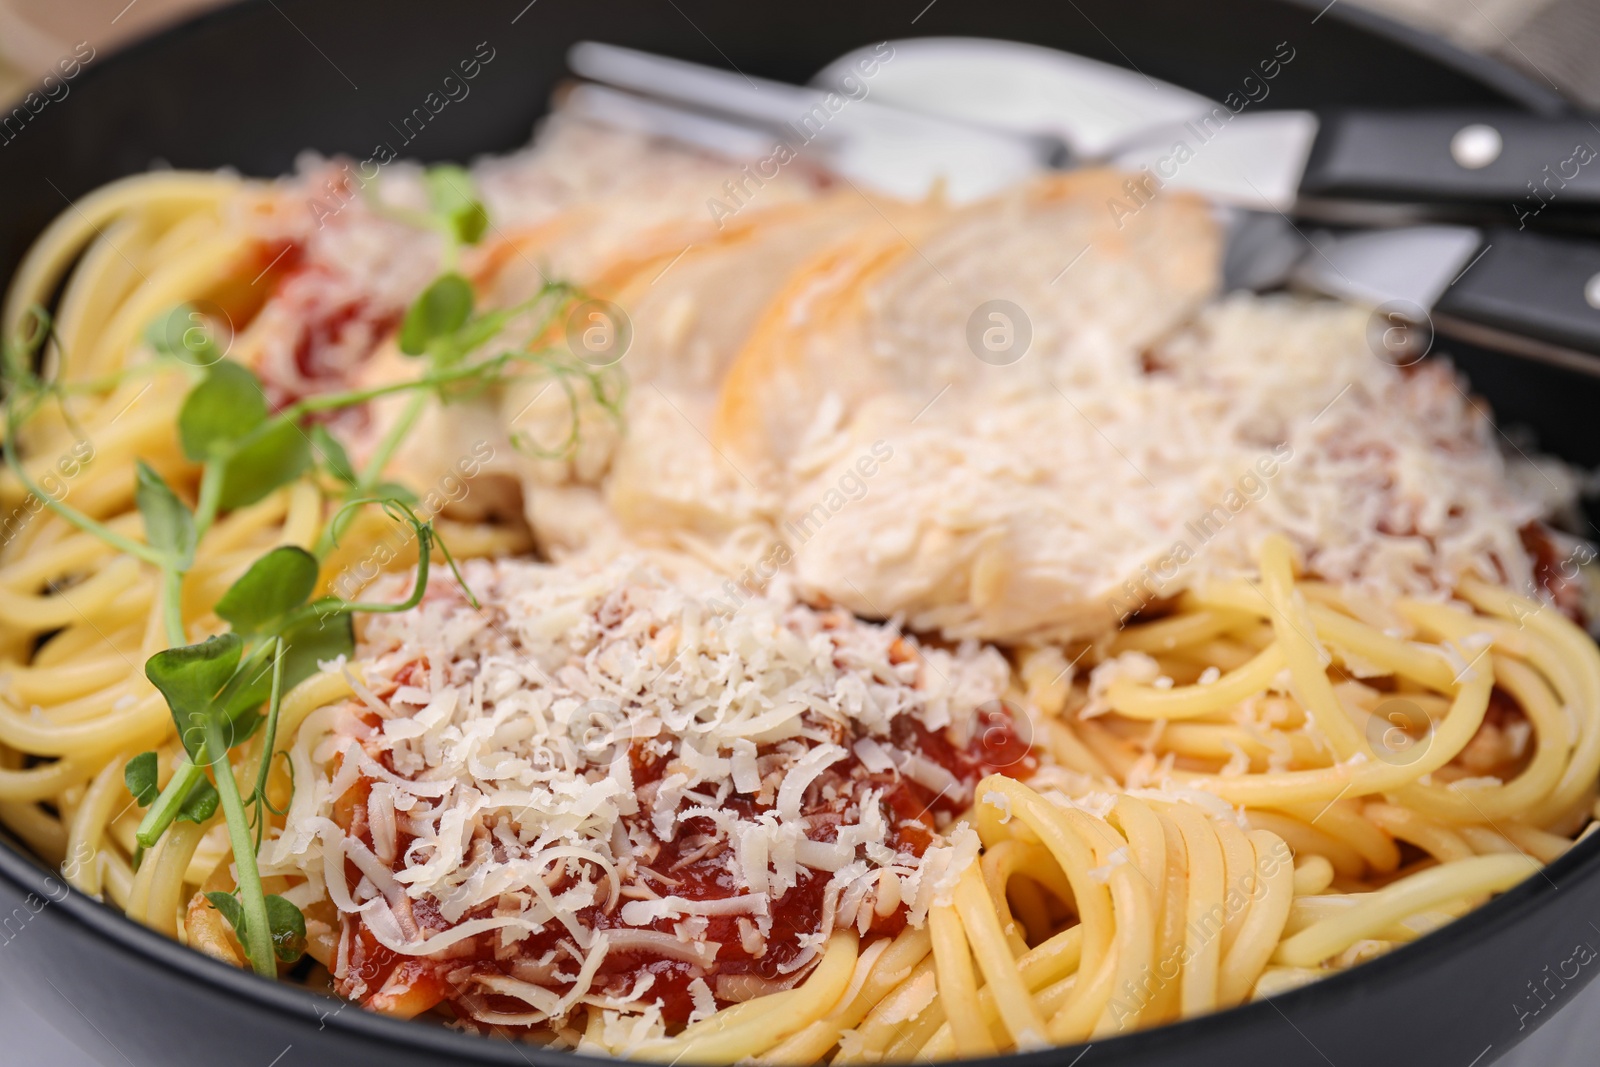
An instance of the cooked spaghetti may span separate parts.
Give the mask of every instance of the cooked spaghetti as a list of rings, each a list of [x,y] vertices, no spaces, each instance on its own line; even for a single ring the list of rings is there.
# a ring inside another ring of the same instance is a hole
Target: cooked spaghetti
[[[175,172],[123,180],[74,205],[39,239],[7,295],[7,541],[0,553],[0,820],[79,889],[220,960],[328,989],[373,1010],[586,1051],[686,1062],[905,1062],[1083,1042],[1266,998],[1417,939],[1539,871],[1590,825],[1600,781],[1600,656],[1581,621],[1587,548],[1545,526],[1567,493],[1560,467],[1511,468],[1443,363],[1401,372],[1353,348],[1347,308],[1214,296],[1214,245],[1198,203],[1156,201],[1124,236],[1096,217],[1107,175],[1057,177],[977,208],[867,203],[803,174],[729,222],[695,214],[723,163],[560,120],[531,152],[464,171],[396,168],[380,182],[316,160],[277,184]],[[962,354],[963,296],[999,292],[1033,307],[1033,351],[1010,365]],[[1104,255],[1053,288],[1081,238]],[[592,349],[586,330],[620,324],[632,342]]]

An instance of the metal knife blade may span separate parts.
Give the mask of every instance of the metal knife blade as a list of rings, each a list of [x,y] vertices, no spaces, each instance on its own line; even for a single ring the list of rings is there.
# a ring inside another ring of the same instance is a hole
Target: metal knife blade
[[[1309,235],[1315,251],[1303,256],[1291,272],[1292,282],[1430,325],[1440,333],[1600,377],[1600,243],[1507,228],[1429,226],[1340,234],[1321,232]]]

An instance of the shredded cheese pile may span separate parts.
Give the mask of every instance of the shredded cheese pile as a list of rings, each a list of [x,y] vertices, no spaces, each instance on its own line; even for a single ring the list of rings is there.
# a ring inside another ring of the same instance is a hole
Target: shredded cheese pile
[[[607,951],[641,951],[709,963],[719,946],[702,944],[707,917],[737,915],[743,951],[759,957],[773,931],[775,902],[806,878],[826,878],[822,915],[785,969],[800,973],[837,923],[859,925],[902,905],[916,925],[978,852],[975,833],[942,815],[948,836],[929,833],[923,850],[893,847],[895,827],[876,784],[901,775],[962,806],[972,798],[945,766],[894,744],[901,719],[962,743],[975,737],[980,707],[1005,694],[1009,668],[992,648],[919,649],[895,629],[768,598],[719,604],[714,589],[677,586],[635,558],[590,569],[511,561],[467,563],[463,577],[485,607],[473,609],[450,582],[435,582],[418,610],[367,619],[361,638],[361,699],[312,714],[291,754],[298,785],[285,832],[268,847],[266,870],[305,872],[304,904],[326,897],[396,955],[440,959],[493,947],[502,959],[518,955],[517,942],[561,928],[576,969],[539,983],[492,975],[481,982],[533,1009],[508,1021],[528,1025],[563,1015],[587,995]],[[682,860],[721,855],[728,875],[714,891],[684,896],[652,864],[668,842]],[[348,974],[351,923],[346,921],[334,974],[357,996],[373,993]],[[361,782],[370,783],[363,809],[341,826],[334,807]],[[605,1004],[650,1001],[646,982]],[[399,587],[371,595],[404,597]]]

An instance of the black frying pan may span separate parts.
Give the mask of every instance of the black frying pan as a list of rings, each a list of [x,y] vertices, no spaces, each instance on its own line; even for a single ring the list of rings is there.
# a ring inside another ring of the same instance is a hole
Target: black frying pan
[[[31,239],[74,198],[112,179],[159,164],[273,175],[286,171],[303,147],[367,158],[381,141],[424,160],[461,159],[523,145],[563,70],[563,54],[578,39],[605,40],[798,82],[853,46],[921,33],[1022,39],[1129,65],[1220,99],[1282,40],[1297,47],[1297,60],[1274,85],[1277,107],[1509,104],[1551,114],[1565,107],[1559,98],[1511,71],[1345,4],[1280,0],[935,0],[822,0],[758,5],[746,0],[545,0],[443,5],[387,0],[264,0],[216,12],[112,58],[99,57],[0,148],[0,277],[8,277]],[[1442,930],[1378,960],[1280,998],[1176,1025],[996,1062],[996,1067],[1154,1067],[1486,1065],[1560,1008],[1600,966],[1577,947],[1600,940],[1600,838],[1591,838],[1540,875]],[[373,1016],[358,1008],[223,966],[135,925],[65,886],[16,847],[0,842],[0,963],[38,1012],[67,1034],[102,1035],[135,1067],[202,1065],[400,1067],[490,1064],[572,1067],[573,1057]],[[1600,463],[1600,437],[1590,432],[1600,381],[1455,345],[1452,352],[1507,423],[1529,425],[1547,448],[1585,465]],[[400,124],[480,42],[495,53],[466,98],[450,104],[405,143]]]

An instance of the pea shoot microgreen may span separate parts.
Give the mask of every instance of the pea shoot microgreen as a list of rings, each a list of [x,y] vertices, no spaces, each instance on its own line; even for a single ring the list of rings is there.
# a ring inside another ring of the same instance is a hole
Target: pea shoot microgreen
[[[572,406],[571,430],[556,453],[528,447],[541,456],[568,452],[578,443],[580,387],[604,410],[619,420],[625,384],[616,370],[591,368],[564,352],[522,344],[484,356],[481,350],[513,326],[538,343],[577,294],[567,284],[549,283],[523,304],[489,311],[477,310],[472,285],[456,268],[461,246],[478,242],[490,223],[466,170],[437,166],[424,174],[431,210],[426,215],[383,209],[443,235],[444,271],[413,301],[400,324],[398,347],[421,364],[412,380],[307,396],[273,412],[252,370],[223,356],[194,308],[180,304],[151,323],[145,339],[160,368],[181,367],[194,381],[179,409],[176,429],[183,456],[200,470],[193,506],[148,462],[136,462],[134,500],[145,529],[141,542],[38,490],[19,455],[19,432],[47,401],[55,400],[70,425],[69,394],[89,388],[108,393],[120,378],[66,386],[40,374],[41,353],[54,336],[48,312],[33,308],[19,337],[0,351],[5,388],[4,461],[15,476],[65,521],[160,571],[162,618],[169,647],[149,657],[144,674],[168,704],[184,756],[163,788],[157,752],[139,753],[124,768],[125,785],[145,814],[136,832],[135,866],[176,821],[207,824],[222,812],[234,861],[236,892],[206,895],[231,926],[254,971],[275,978],[278,963],[298,959],[305,941],[305,918],[288,899],[264,893],[257,860],[273,805],[267,794],[284,695],[326,663],[354,654],[353,614],[407,611],[427,592],[432,555],[436,548],[475,607],[477,603],[434,525],[415,514],[413,492],[383,478],[384,471],[430,400],[442,403],[510,382],[541,378],[558,382]],[[181,610],[183,584],[217,518],[309,477],[338,505],[315,547],[279,546],[253,561],[212,607],[228,629],[192,643]],[[391,521],[409,525],[419,549],[410,596],[393,604],[315,595],[322,563],[357,510],[377,505]],[[408,403],[360,468],[318,416],[399,394],[409,394]],[[260,733],[254,777],[244,792],[228,754]]]

